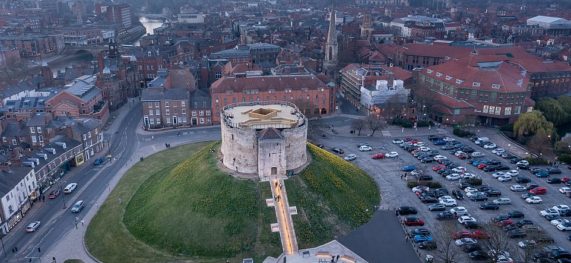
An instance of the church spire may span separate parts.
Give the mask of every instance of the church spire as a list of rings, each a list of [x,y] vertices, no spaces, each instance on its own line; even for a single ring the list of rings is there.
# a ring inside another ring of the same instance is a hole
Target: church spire
[[[336,26],[336,14],[334,9],[332,7],[330,14],[330,18],[327,39],[325,46],[325,53],[324,66],[330,68],[335,67],[337,64],[338,45],[337,41]]]

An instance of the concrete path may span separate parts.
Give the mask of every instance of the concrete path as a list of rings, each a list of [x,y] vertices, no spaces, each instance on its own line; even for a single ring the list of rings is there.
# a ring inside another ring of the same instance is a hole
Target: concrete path
[[[279,227],[282,246],[284,254],[289,255],[293,254],[298,252],[297,238],[295,232],[294,226],[292,221],[286,189],[285,185],[281,179],[274,179],[269,182],[271,183],[272,195],[275,201],[274,206]]]

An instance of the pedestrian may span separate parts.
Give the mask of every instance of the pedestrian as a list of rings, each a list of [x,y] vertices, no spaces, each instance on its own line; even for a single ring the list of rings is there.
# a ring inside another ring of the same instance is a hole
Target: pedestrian
[[[336,257],[336,262],[337,262],[340,256],[338,254]]]
[[[18,246],[14,247],[15,252],[18,252],[18,247],[16,247]]]
[[[400,177],[401,181],[404,177],[404,174],[401,174]]]
[[[83,219],[81,221],[82,226],[84,226],[84,222],[85,223]]]

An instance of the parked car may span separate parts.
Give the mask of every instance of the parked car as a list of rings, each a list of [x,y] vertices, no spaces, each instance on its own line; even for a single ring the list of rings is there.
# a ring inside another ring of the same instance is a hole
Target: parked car
[[[399,144],[399,145],[404,143],[405,142],[401,139],[393,139],[392,143],[395,144]]]
[[[437,214],[437,220],[445,220],[454,219],[455,217],[456,216],[452,213],[448,211],[444,211]]]
[[[396,215],[406,215],[417,214],[417,212],[416,208],[408,206],[400,206],[396,211]]]
[[[571,188],[569,187],[560,187],[558,191],[563,194],[571,193]]]
[[[477,240],[470,238],[460,238],[455,241],[455,244],[458,246],[464,246],[470,244],[477,244],[478,242]]]
[[[406,217],[403,221],[406,226],[422,226],[424,225],[424,221],[417,217]]]
[[[388,152],[390,153],[386,153],[385,156],[388,158],[394,158],[398,157],[398,153],[396,152]]]
[[[499,209],[499,205],[495,204],[491,202],[484,202],[486,203],[482,203],[479,207],[480,209],[485,210],[497,210]]]
[[[454,215],[456,216],[460,216],[467,215],[468,214],[468,210],[464,207],[460,206],[452,208],[448,211]]]
[[[470,259],[478,261],[487,260],[489,259],[489,256],[484,252],[480,250],[478,250],[473,252],[472,252],[468,254],[470,258]]]
[[[511,204],[511,199],[506,197],[502,197],[504,198],[499,198],[492,201],[494,204],[501,205],[506,205]]]
[[[26,232],[31,233],[31,232],[35,232],[39,227],[41,223],[40,221],[35,221],[31,223],[26,226]]]
[[[518,184],[517,184],[510,186],[510,190],[516,192],[521,192],[526,190],[526,188]]]
[[[520,175],[516,177],[515,178],[515,182],[519,184],[522,184],[529,183],[532,181],[527,177],[525,177]]]
[[[356,160],[357,156],[354,154],[349,154],[345,156],[344,159],[344,160],[349,161],[351,161]]]
[[[106,160],[106,158],[104,157],[100,157],[96,159],[95,160],[93,164],[94,166],[98,166],[104,164]]]
[[[532,196],[530,197],[529,197],[525,199],[526,203],[533,204],[538,204],[543,202],[541,201],[543,201],[541,197],[537,196]]]
[[[445,205],[441,203],[436,203],[438,204],[433,204],[428,206],[429,211],[444,211],[446,210],[446,206]]]
[[[538,187],[534,188],[530,190],[529,189],[529,193],[536,195],[543,195],[547,193],[547,189],[544,187]]]
[[[363,145],[359,147],[359,151],[365,152],[363,151],[372,151],[372,147],[371,147],[367,145]]]
[[[467,222],[477,222],[477,220],[473,217],[465,215],[464,216],[460,216],[458,219],[458,222],[461,224],[465,224]]]
[[[402,171],[407,172],[411,172],[415,170],[416,170],[416,166],[412,165],[405,165],[407,166],[403,166],[401,170]]]
[[[549,178],[548,180],[547,178],[547,183],[550,184],[558,184],[562,183],[562,180],[559,178]]]
[[[332,148],[332,151],[335,153],[340,154],[344,154],[344,151],[340,148]]]
[[[425,242],[421,242],[418,244],[418,248],[426,250],[433,250],[437,248],[437,243],[433,241],[423,241]]]
[[[383,159],[385,158],[385,154],[383,153],[377,153],[375,154],[374,154],[370,157],[373,159]]]
[[[464,196],[462,192],[458,190],[453,190],[452,193],[453,197],[457,199],[458,200],[463,200],[464,198]]]
[[[513,211],[508,212],[508,216],[511,218],[524,218],[525,216],[526,215],[522,212],[517,210],[511,210]]]
[[[50,199],[54,199],[58,197],[61,192],[59,189],[54,189],[48,194],[48,198]]]

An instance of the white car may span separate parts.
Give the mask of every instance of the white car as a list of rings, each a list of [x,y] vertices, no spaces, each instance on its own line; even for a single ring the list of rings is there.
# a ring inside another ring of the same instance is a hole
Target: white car
[[[514,263],[514,260],[511,258],[503,255],[499,255],[496,259],[495,262],[498,263]]]
[[[465,224],[467,222],[475,222],[473,223],[477,222],[476,219],[470,216],[461,216],[458,218],[458,222],[461,224]]]
[[[454,168],[453,167],[452,172],[459,173],[463,173],[467,171],[466,167],[459,166],[459,167]]]
[[[441,155],[437,155],[432,158],[436,161],[449,159],[445,156]]]
[[[501,148],[497,148],[493,150],[492,151],[493,154],[500,155],[505,152],[505,149]]]
[[[514,177],[519,175],[519,171],[517,170],[512,170],[508,171],[504,174],[509,175],[513,177]]]
[[[453,199],[444,199],[446,200],[442,200],[438,203],[442,204],[447,207],[453,207],[457,206],[457,201]]]
[[[431,148],[423,146],[418,149],[423,152],[427,152],[431,150]]]
[[[521,165],[522,166],[529,166],[529,162],[526,160],[523,160],[519,161],[515,164],[519,166]]]
[[[501,205],[506,205],[511,204],[511,199],[509,198],[505,198],[506,197],[502,198],[499,198],[492,201],[494,204]]]
[[[467,187],[464,189],[465,193],[479,192],[477,191],[480,191],[476,188],[474,187]]]
[[[453,154],[457,157],[459,157],[461,155],[465,155],[466,153],[462,151],[457,151]]]
[[[470,155],[475,158],[480,157],[482,157],[486,155],[480,152],[476,151],[477,152],[474,152]]]
[[[519,192],[526,191],[526,188],[525,187],[518,184],[516,184],[511,186],[510,185],[510,190],[515,192]]]
[[[405,142],[401,139],[395,139],[391,142],[394,144],[399,144],[399,145],[404,143]]]
[[[492,173],[492,176],[495,178],[502,177],[500,176],[504,176],[507,174],[504,172],[499,171],[497,172]]]
[[[567,222],[562,223],[556,226],[557,229],[561,231],[571,231],[571,222],[567,221]]]
[[[482,194],[480,191],[475,191],[477,192],[468,192],[466,193],[466,197],[470,198],[474,196],[476,196]]]
[[[372,147],[371,147],[367,145],[363,145],[359,147],[359,151],[365,152],[363,151],[372,151]]]
[[[558,211],[559,212],[566,211],[564,210],[568,210],[571,208],[567,205],[566,205],[560,204],[562,205],[556,205],[552,207],[554,209]]]
[[[394,158],[398,157],[399,154],[396,152],[390,152],[388,153],[387,154],[386,152],[385,157],[390,158]]]
[[[475,244],[478,242],[474,239],[470,238],[463,238],[456,240],[455,243],[458,246],[462,246],[470,244]]]
[[[472,173],[463,173],[461,176],[461,178],[466,179],[470,179],[477,178],[477,175],[476,175]]]
[[[424,142],[419,141],[415,143],[413,143],[414,146],[419,147],[426,145],[424,143]]]
[[[429,191],[430,189],[429,187],[420,185],[421,186],[417,186],[412,188],[412,192],[417,193],[415,192],[420,192]]]
[[[486,143],[483,147],[486,149],[493,149],[497,147],[497,145],[493,143],[488,143],[487,145]]]
[[[541,201],[543,201],[541,197],[537,196],[533,196],[526,198],[525,201],[530,204],[538,204],[543,202]]]
[[[71,183],[69,184],[65,187],[63,192],[65,193],[63,194],[69,194],[73,192],[76,188],[77,187],[77,183]]]
[[[497,178],[499,180],[497,181],[503,182],[507,182],[512,180],[512,176],[508,175],[503,175],[505,176],[501,176]]]
[[[348,161],[352,161],[356,159],[358,157],[354,154],[349,154],[345,156],[344,159],[344,160]]]
[[[550,209],[542,210],[540,211],[540,215],[545,217],[546,216],[559,216],[559,212],[556,210],[552,208],[548,208]]]
[[[570,221],[566,219],[554,219],[556,220],[551,220],[550,223],[551,225],[556,226],[560,224],[567,223],[571,222]]]
[[[26,232],[31,233],[31,232],[35,232],[39,227],[41,223],[40,221],[35,221],[26,226]]]
[[[535,240],[525,240],[518,242],[518,246],[523,249],[527,248],[528,247],[535,247],[537,243],[536,242]]]
[[[460,206],[452,208],[449,211],[457,216],[463,216],[468,214],[468,210],[464,207]]]
[[[450,137],[446,137],[442,139],[442,140],[446,142],[450,142],[455,141],[455,139]]]
[[[461,177],[461,175],[457,173],[453,173],[453,174],[448,175],[447,174],[446,179],[452,181],[459,180]]]
[[[560,189],[559,187],[559,192],[563,194],[565,194],[571,192],[571,188],[569,187],[561,187]]]

